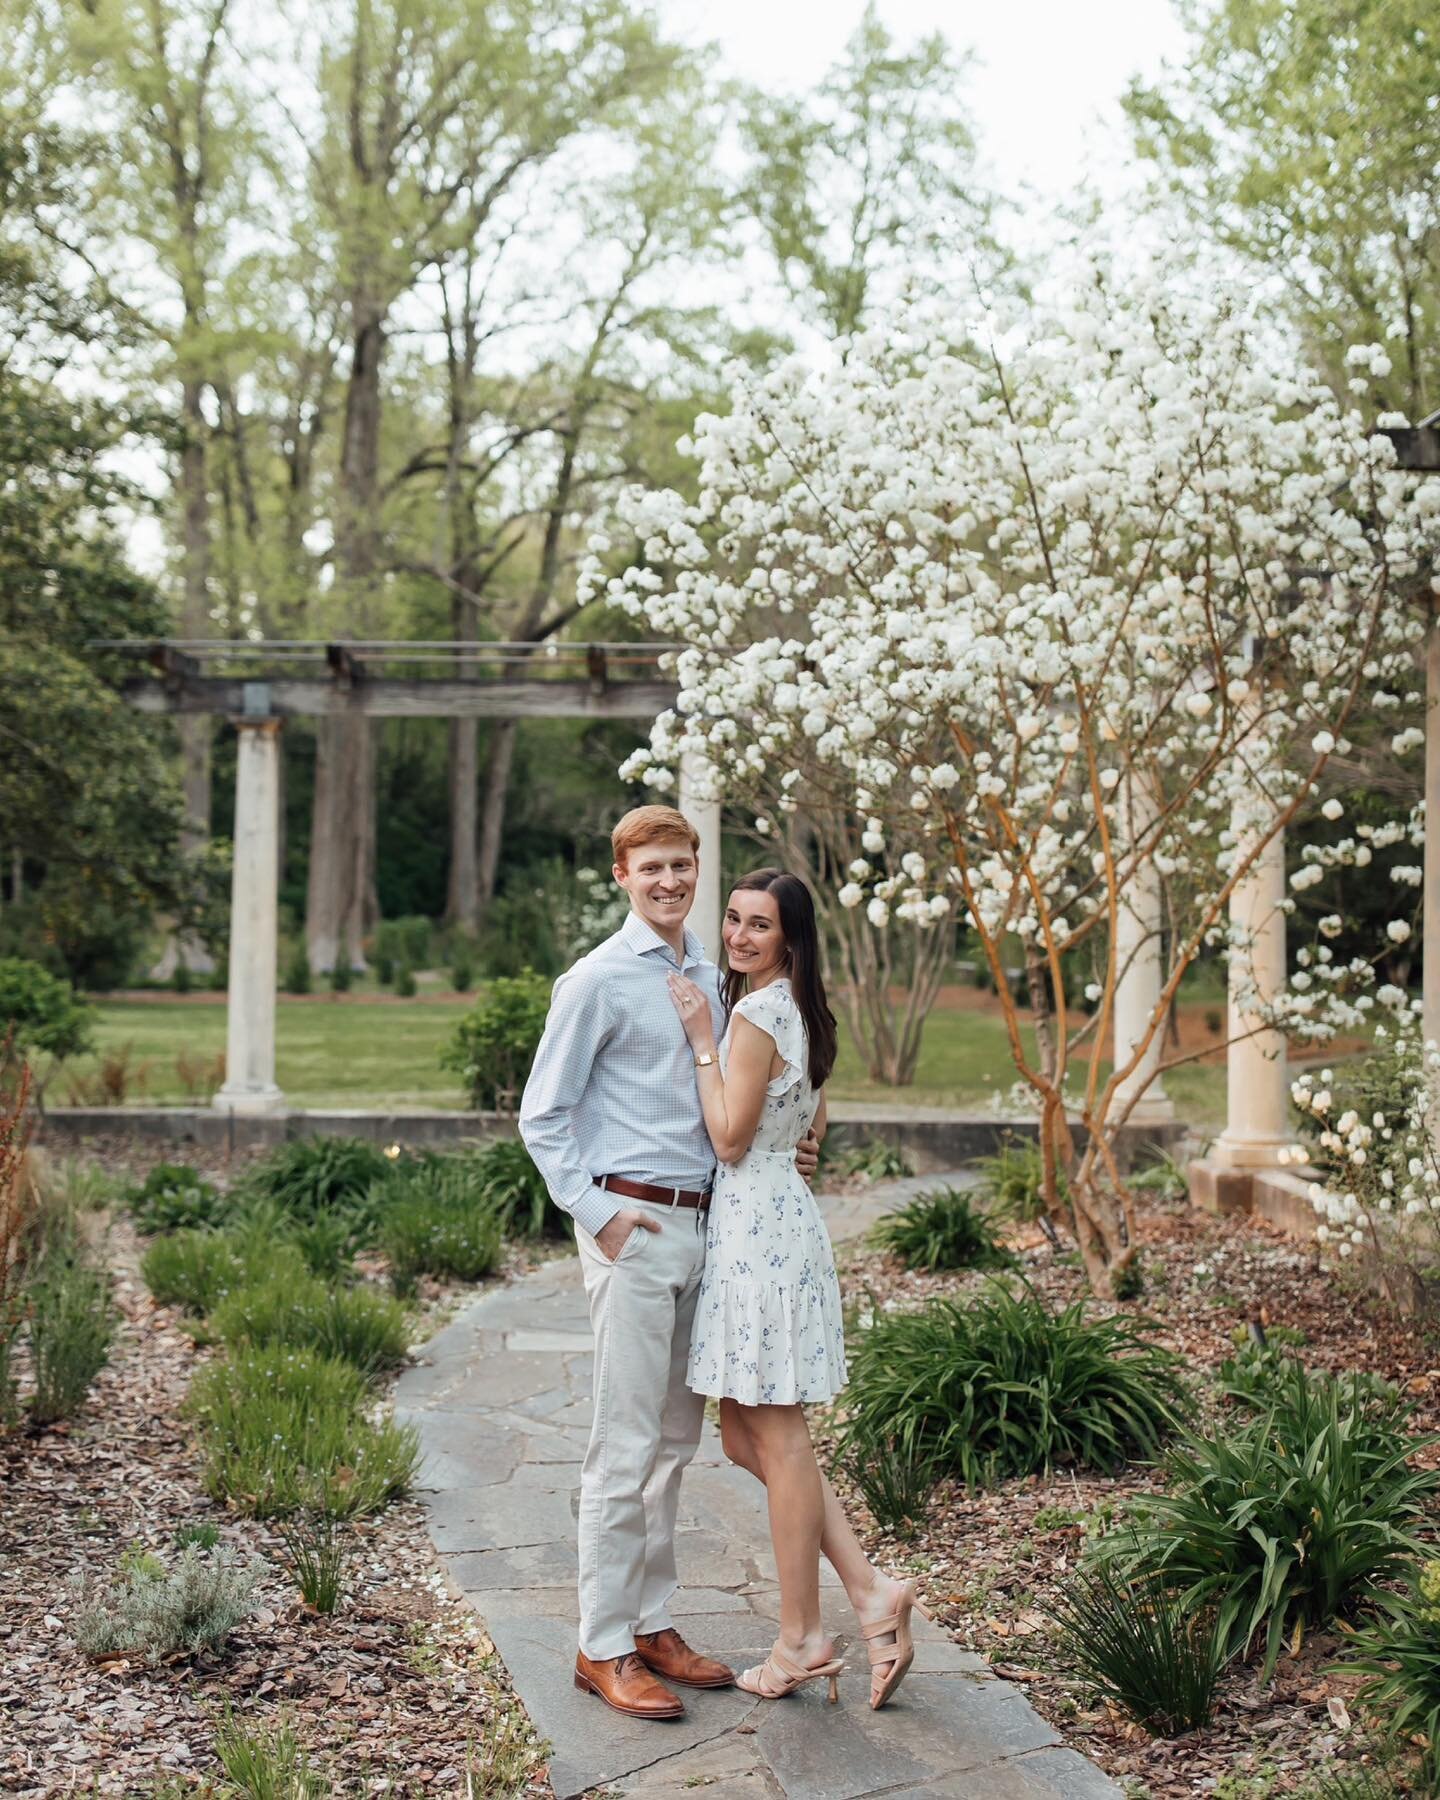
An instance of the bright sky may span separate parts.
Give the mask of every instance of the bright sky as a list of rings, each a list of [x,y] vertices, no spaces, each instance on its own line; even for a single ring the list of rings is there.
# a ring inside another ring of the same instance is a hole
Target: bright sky
[[[1169,0],[996,0],[878,0],[881,19],[903,46],[939,30],[959,49],[972,49],[977,58],[966,98],[981,147],[1003,190],[1013,195],[1027,182],[1052,201],[1062,198],[1085,172],[1105,180],[1097,161],[1113,167],[1120,96],[1133,73],[1155,74],[1163,57],[1177,58],[1184,40]],[[659,0],[659,13],[675,34],[691,41],[716,40],[732,72],[769,89],[812,85],[838,56],[862,15],[863,0]]]

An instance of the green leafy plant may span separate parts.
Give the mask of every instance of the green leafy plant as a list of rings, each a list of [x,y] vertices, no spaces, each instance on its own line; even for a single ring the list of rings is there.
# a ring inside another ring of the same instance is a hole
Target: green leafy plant
[[[1045,1216],[1043,1155],[1037,1139],[1003,1139],[995,1153],[977,1160],[974,1166],[980,1178],[981,1191],[988,1197],[987,1211],[992,1220],[1031,1224]],[[1062,1173],[1060,1177],[1060,1199],[1066,1200],[1068,1192]]]
[[[372,1422],[365,1413],[370,1387],[354,1366],[304,1350],[254,1349],[202,1369],[195,1378],[185,1405],[197,1421],[205,1454],[206,1491],[254,1517],[280,1516],[305,1507],[336,1518],[376,1512],[410,1488],[420,1459],[416,1431],[390,1421]]]
[[[335,960],[327,976],[328,985],[333,993],[340,994],[350,991],[353,984],[354,972],[346,955],[337,953]]]
[[[573,1220],[553,1203],[543,1177],[519,1138],[501,1138],[492,1141],[465,1159],[490,1207],[501,1221],[505,1235],[530,1239],[547,1238],[564,1239],[573,1235]]]
[[[219,1541],[219,1528],[211,1521],[200,1521],[180,1526],[175,1533],[175,1543],[178,1548],[192,1547],[202,1550],[210,1550],[215,1548]]]
[[[417,990],[415,973],[409,963],[403,962],[397,967],[394,984],[396,996],[403,998],[413,998]]]
[[[344,1362],[369,1375],[399,1365],[406,1357],[410,1328],[405,1310],[393,1298],[364,1287],[347,1289],[331,1286],[306,1272],[294,1268],[270,1275],[265,1281],[233,1289],[216,1305],[209,1324],[222,1343],[307,1349]]]
[[[187,1165],[163,1163],[154,1167],[143,1180],[127,1189],[124,1195],[124,1203],[140,1232],[149,1234],[220,1225],[229,1209],[228,1204],[215,1185]]]
[[[341,1217],[348,1221],[353,1242],[366,1242],[376,1220],[372,1190],[389,1179],[392,1165],[380,1149],[363,1139],[344,1137],[309,1137],[285,1142],[249,1170],[234,1191],[241,1204],[270,1203],[294,1225],[305,1225],[326,1217]]]
[[[305,995],[311,993],[312,979],[307,945],[302,937],[294,946],[285,964],[281,985],[285,992],[295,995]]]
[[[294,1245],[313,1274],[326,1279],[334,1280],[353,1272],[351,1252],[352,1228],[345,1216],[338,1214],[318,1217],[306,1222],[288,1221],[284,1228],[287,1240]]]
[[[1440,1787],[1440,1561],[1431,1560],[1407,1570],[1407,1587],[1403,1594],[1385,1592],[1377,1596],[1378,1616],[1350,1635],[1350,1653],[1344,1665],[1347,1673],[1360,1672],[1365,1678],[1358,1700],[1381,1724],[1391,1742],[1399,1746],[1418,1737],[1423,1743],[1423,1768],[1431,1792]]]
[[[0,1040],[11,1059],[33,1061],[37,1053],[58,1062],[87,1052],[93,1047],[94,1011],[77,997],[71,983],[58,977],[38,963],[21,957],[0,957]]]
[[[1314,1776],[1297,1791],[1296,1800],[1413,1800],[1417,1791],[1404,1772],[1361,1766],[1329,1769]]]
[[[1126,1579],[1114,1566],[1101,1564],[1083,1567],[1049,1609],[1062,1649],[1083,1677],[1101,1694],[1157,1736],[1173,1737],[1207,1722],[1213,1710],[1216,1685],[1223,1662],[1214,1616],[1186,1611],[1165,1589]]]
[[[1273,1398],[1278,1386],[1301,1359],[1292,1353],[1304,1346],[1304,1332],[1283,1326],[1262,1327],[1252,1323],[1236,1327],[1231,1336],[1233,1351],[1217,1367],[1217,1384],[1222,1396],[1253,1408],[1267,1406]]]
[[[972,1206],[968,1193],[944,1187],[918,1195],[901,1208],[882,1217],[872,1229],[872,1242],[900,1259],[907,1267],[928,1270],[1014,1267],[1018,1259],[998,1242],[988,1218]]]
[[[859,1490],[876,1523],[900,1536],[909,1536],[925,1518],[935,1481],[935,1458],[927,1453],[915,1454],[889,1439],[853,1445],[844,1459],[844,1469]]]
[[[83,1403],[98,1372],[106,1363],[116,1320],[108,1276],[81,1246],[69,1251],[48,1250],[27,1282],[28,1336],[31,1355],[33,1390],[29,1403],[30,1416],[36,1424],[50,1424],[73,1415]]]
[[[1225,1654],[1245,1653],[1257,1639],[1263,1641],[1264,1677],[1269,1679],[1284,1644],[1372,1599],[1417,1551],[1415,1528],[1440,1484],[1440,1473],[1410,1467],[1409,1458],[1424,1444],[1406,1429],[1411,1410],[1395,1402],[1383,1407],[1349,1383],[1295,1367],[1287,1373],[1267,1410],[1222,1432],[1187,1432],[1162,1458],[1168,1487],[1133,1506],[1126,1528],[1102,1541],[1095,1553],[1116,1560],[1126,1574],[1162,1583],[1193,1610],[1214,1609]]]
[[[294,1244],[274,1239],[266,1240],[241,1228],[225,1232],[185,1229],[158,1238],[145,1250],[140,1271],[154,1298],[162,1304],[175,1305],[194,1315],[209,1314],[230,1291],[267,1279],[279,1279],[303,1269],[303,1260]]]
[[[937,1473],[954,1473],[972,1488],[1068,1462],[1109,1471],[1134,1455],[1151,1456],[1190,1406],[1178,1359],[1146,1336],[1146,1322],[1130,1317],[1090,1317],[1082,1299],[1055,1313],[1023,1282],[1016,1293],[992,1279],[983,1295],[965,1302],[938,1298],[919,1311],[882,1318],[861,1334],[854,1350],[839,1455],[867,1454],[888,1440],[912,1457],[932,1456]]]
[[[451,1041],[441,1054],[441,1066],[457,1073],[474,1109],[516,1108],[540,1041],[548,1011],[551,981],[528,971],[515,976],[494,978],[458,1026]]]
[[[1160,1147],[1151,1146],[1143,1163],[1125,1177],[1131,1192],[1151,1194],[1170,1199],[1183,1198],[1188,1192],[1188,1179],[1184,1167]]]
[[[475,974],[475,958],[473,946],[462,942],[455,949],[451,965],[451,973],[452,985],[456,993],[462,994],[470,992],[474,988]]]
[[[331,1615],[337,1610],[346,1588],[345,1574],[349,1558],[349,1541],[340,1521],[322,1514],[300,1513],[279,1524],[278,1531],[290,1560],[297,1584],[306,1603],[316,1614]]]
[[[126,1557],[109,1578],[81,1577],[70,1585],[75,1609],[73,1632],[79,1650],[92,1657],[141,1656],[152,1663],[167,1655],[219,1648],[232,1629],[250,1613],[259,1570],[241,1565],[232,1551],[220,1550],[209,1556],[193,1545],[185,1548],[172,1569],[154,1558]]]
[[[215,1735],[215,1751],[238,1800],[325,1800],[333,1791],[331,1782],[311,1764],[295,1734],[293,1723],[283,1715],[278,1721],[267,1719],[254,1729],[246,1728],[228,1709]]]
[[[439,1170],[407,1189],[403,1197],[387,1206],[381,1224],[381,1246],[389,1259],[392,1281],[398,1294],[412,1293],[421,1273],[473,1282],[491,1273],[497,1265],[502,1251],[502,1222],[485,1195],[458,1171]]]
[[[861,1176],[869,1182],[907,1177],[914,1172],[902,1150],[884,1138],[871,1138],[824,1158],[826,1164],[844,1175]]]

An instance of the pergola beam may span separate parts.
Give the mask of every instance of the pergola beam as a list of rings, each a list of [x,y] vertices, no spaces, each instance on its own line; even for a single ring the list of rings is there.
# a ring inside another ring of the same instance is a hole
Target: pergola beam
[[[467,718],[512,719],[564,717],[650,719],[674,705],[678,689],[672,683],[650,680],[606,681],[596,673],[584,681],[557,680],[415,679],[371,676],[360,663],[350,659],[338,679],[285,676],[267,678],[271,711],[280,718],[362,715],[377,718]],[[128,705],[148,714],[236,716],[244,711],[244,689],[258,679],[174,673],[162,683],[141,677],[123,682],[121,692]]]

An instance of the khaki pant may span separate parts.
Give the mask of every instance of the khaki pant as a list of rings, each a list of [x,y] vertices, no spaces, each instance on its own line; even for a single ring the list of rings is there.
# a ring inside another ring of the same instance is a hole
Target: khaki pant
[[[612,1264],[585,1230],[576,1231],[595,1339],[594,1408],[591,1434],[582,1469],[578,1529],[580,1648],[590,1658],[607,1659],[633,1651],[635,1632],[653,1633],[671,1625],[667,1607],[677,1586],[674,1535],[681,1477],[700,1440],[704,1401],[685,1384],[690,1341],[705,1252],[705,1215],[693,1209],[626,1200],[625,1208],[646,1211],[661,1222],[658,1234],[636,1226]]]

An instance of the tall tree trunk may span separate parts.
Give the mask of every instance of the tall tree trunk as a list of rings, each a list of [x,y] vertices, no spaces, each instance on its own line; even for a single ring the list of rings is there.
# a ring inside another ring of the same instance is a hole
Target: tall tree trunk
[[[364,968],[363,935],[379,914],[375,875],[374,746],[368,718],[358,712],[319,720],[305,938],[313,971],[332,969],[337,955],[347,955],[353,968]],[[336,561],[345,608],[344,627],[349,636],[366,636],[376,625],[378,564],[378,477],[381,404],[380,369],[385,337],[383,310],[362,294],[352,301],[352,358],[347,389],[336,522]]]
[[[494,896],[502,843],[510,774],[513,760],[518,720],[498,720],[492,730],[485,772],[477,877],[479,911],[482,918]]]

